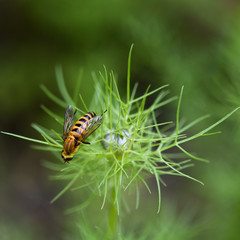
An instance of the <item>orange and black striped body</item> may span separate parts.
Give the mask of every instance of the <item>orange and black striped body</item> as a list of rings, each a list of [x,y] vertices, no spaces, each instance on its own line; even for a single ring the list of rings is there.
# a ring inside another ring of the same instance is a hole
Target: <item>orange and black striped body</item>
[[[96,116],[97,115],[93,112],[90,112],[81,117],[79,119],[71,128],[68,133],[68,134],[64,140],[63,150],[62,153],[62,157],[65,161],[69,161],[73,158],[72,155],[74,153],[78,150],[79,146],[87,137],[86,138],[84,137],[87,129],[88,128],[89,120],[90,120]]]

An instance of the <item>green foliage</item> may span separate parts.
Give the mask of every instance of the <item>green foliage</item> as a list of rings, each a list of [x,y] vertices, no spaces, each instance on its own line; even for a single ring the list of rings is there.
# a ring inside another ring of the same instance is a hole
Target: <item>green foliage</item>
[[[107,110],[103,116],[104,120],[102,126],[90,137],[91,145],[81,145],[70,164],[64,164],[61,158],[62,142],[61,133],[46,128],[37,124],[32,124],[33,128],[42,136],[43,140],[38,140],[4,132],[2,133],[40,144],[34,147],[40,150],[50,151],[56,156],[57,162],[47,161],[43,165],[57,172],[53,179],[66,181],[66,186],[51,200],[52,204],[69,189],[76,190],[88,189],[83,202],[77,206],[68,208],[67,213],[72,213],[83,209],[90,204],[92,199],[100,196],[102,200],[101,209],[105,209],[106,204],[109,208],[108,216],[109,226],[107,234],[110,239],[121,232],[119,218],[123,214],[124,192],[130,189],[135,189],[136,197],[136,208],[139,208],[140,194],[140,186],[144,185],[150,194],[151,190],[147,180],[152,177],[156,180],[158,195],[158,203],[157,212],[160,212],[161,200],[161,183],[165,186],[162,175],[175,175],[185,177],[198,182],[202,182],[183,172],[184,169],[193,166],[192,160],[207,161],[186,150],[183,144],[201,137],[209,136],[220,132],[211,132],[213,128],[221,123],[240,108],[237,108],[213,124],[201,131],[190,136],[185,133],[208,116],[201,117],[184,126],[180,118],[180,110],[183,94],[183,86],[179,95],[175,122],[158,122],[159,109],[177,98],[173,97],[166,98],[169,93],[166,85],[150,91],[150,85],[142,96],[136,96],[137,90],[137,84],[130,90],[130,70],[132,47],[131,47],[128,60],[128,65],[126,91],[127,97],[121,96],[115,76],[112,72],[108,73],[104,66],[104,73],[100,73],[99,78],[94,74],[94,90],[92,100],[88,107],[79,94],[82,108],[78,107],[76,100],[80,87],[78,82],[74,93],[70,94],[67,89],[63,77],[61,67],[56,66],[57,83],[62,99],[57,97],[43,85],[41,87],[48,97],[60,107],[65,108],[70,104],[82,113],[93,110],[100,114]],[[46,107],[42,106],[43,110],[51,117],[63,125],[63,118]],[[115,136],[122,136],[124,131],[129,132],[123,136],[127,139],[124,143],[120,143]],[[155,96],[155,100],[146,108],[146,102],[149,96]],[[108,142],[106,148],[106,136],[107,132],[111,137],[112,141]],[[170,153],[169,150],[176,148],[180,151],[176,154]],[[179,152],[181,153],[179,161]]]

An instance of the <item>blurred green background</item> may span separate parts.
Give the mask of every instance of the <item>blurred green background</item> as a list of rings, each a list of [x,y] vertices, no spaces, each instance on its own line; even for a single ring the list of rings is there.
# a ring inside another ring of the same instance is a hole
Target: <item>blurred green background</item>
[[[103,65],[117,74],[122,93],[124,94],[128,54],[131,44],[134,43],[131,74],[132,83],[139,82],[139,94],[143,93],[148,85],[153,89],[165,84],[170,84],[171,96],[178,95],[183,84],[185,88],[181,110],[181,118],[189,122],[200,116],[210,113],[212,117],[203,122],[194,129],[193,133],[205,128],[219,119],[228,112],[240,105],[240,7],[238,1],[232,0],[193,1],[189,0],[170,0],[128,1],[124,0],[80,1],[53,0],[49,1],[11,0],[0,0],[0,27],[1,31],[0,46],[0,101],[1,107],[0,130],[37,138],[41,137],[29,126],[33,122],[37,122],[46,127],[61,131],[61,126],[44,114],[40,107],[42,103],[62,115],[64,110],[56,107],[42,92],[38,85],[44,84],[59,96],[55,78],[54,68],[57,63],[62,65],[67,86],[70,92],[83,68],[82,95],[86,102],[90,102],[93,86],[91,72],[103,71]],[[194,142],[184,147],[200,156],[210,160],[210,164],[198,163],[186,172],[204,182],[204,186],[179,177],[164,177],[168,188],[162,187],[162,212],[156,216],[157,202],[151,203],[156,196],[143,193],[140,204],[143,209],[133,210],[132,224],[139,222],[140,226],[147,226],[153,222],[155,227],[165,239],[238,239],[240,218],[240,175],[239,146],[240,140],[239,111],[216,129],[224,132],[220,135],[214,135]],[[64,184],[47,179],[51,172],[42,166],[42,159],[52,159],[53,156],[31,149],[29,143],[8,136],[0,135],[1,166],[0,171],[0,239],[71,239],[78,239],[77,218],[63,213],[66,208],[71,206],[71,194],[65,195],[52,205],[48,202],[63,188]],[[161,110],[161,121],[175,120],[177,101]],[[134,236],[142,233],[136,226]]]

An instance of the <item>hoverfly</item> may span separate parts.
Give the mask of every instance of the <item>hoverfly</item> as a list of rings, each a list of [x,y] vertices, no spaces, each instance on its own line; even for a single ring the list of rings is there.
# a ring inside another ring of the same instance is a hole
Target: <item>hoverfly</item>
[[[98,127],[102,124],[103,120],[103,114],[99,116],[95,116],[97,115],[93,112],[90,112],[86,114],[79,118],[77,122],[73,125],[73,119],[76,113],[76,110],[74,113],[71,105],[69,105],[65,111],[64,122],[63,136],[62,137],[64,141],[62,153],[62,157],[66,163],[67,162],[69,161],[73,158],[73,154],[78,150],[79,146],[82,143],[89,144],[91,143],[85,141],[93,132],[97,130]]]

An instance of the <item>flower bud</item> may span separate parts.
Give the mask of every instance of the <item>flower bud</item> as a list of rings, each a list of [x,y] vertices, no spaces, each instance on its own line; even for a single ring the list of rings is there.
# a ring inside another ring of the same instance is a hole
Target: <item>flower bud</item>
[[[112,132],[108,131],[106,135],[104,137],[104,141],[103,139],[102,143],[105,149],[110,149],[110,145],[112,147],[113,151],[115,151],[119,154],[120,154],[124,151],[122,150],[127,150],[128,147],[130,143],[130,139],[131,137],[128,131],[125,129],[117,131],[113,127]]]

